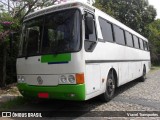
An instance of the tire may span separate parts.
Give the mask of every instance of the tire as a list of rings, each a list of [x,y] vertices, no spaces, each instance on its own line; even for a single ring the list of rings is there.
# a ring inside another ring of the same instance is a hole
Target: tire
[[[108,102],[109,101],[114,97],[115,93],[115,85],[116,87],[115,82],[115,78],[113,74],[113,70],[109,72],[106,84],[106,90],[100,97],[103,102]]]
[[[143,70],[143,72],[141,78],[140,76],[140,81],[143,82],[145,82],[146,78],[146,67],[144,65]]]

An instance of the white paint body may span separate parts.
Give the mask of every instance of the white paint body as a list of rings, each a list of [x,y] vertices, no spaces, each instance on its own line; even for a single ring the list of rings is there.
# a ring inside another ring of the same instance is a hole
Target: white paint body
[[[86,64],[86,68],[87,82],[86,86],[87,92],[87,99],[91,98],[100,94],[104,93],[106,88],[106,82],[109,71],[112,68],[116,71],[118,80],[117,83],[117,87],[136,79],[142,76],[143,72],[143,67],[145,64],[147,73],[150,69],[150,52],[121,45],[115,43],[107,42],[104,43],[99,41],[96,47],[92,53],[86,52],[85,53],[85,60],[108,61],[110,62],[96,63],[92,63]],[[95,14],[97,31],[98,39],[103,39],[99,21],[98,18],[101,17],[110,22],[116,25],[146,41],[148,41],[147,39],[137,33],[118,21],[101,11],[97,9],[95,9]],[[105,79],[105,82],[102,82],[102,79]]]

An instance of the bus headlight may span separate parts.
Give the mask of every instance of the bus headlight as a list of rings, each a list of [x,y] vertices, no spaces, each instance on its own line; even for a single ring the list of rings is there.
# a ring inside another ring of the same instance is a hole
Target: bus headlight
[[[25,81],[25,77],[23,75],[21,78],[21,82],[24,83]]]
[[[23,76],[17,76],[17,79],[18,83],[24,83],[25,81],[25,77]]]
[[[18,82],[21,82],[21,78],[22,77],[18,76],[17,77]]]
[[[60,78],[61,83],[67,83],[67,79],[63,74]]]
[[[71,83],[75,83],[75,77],[73,75],[69,75],[68,77],[68,81]]]

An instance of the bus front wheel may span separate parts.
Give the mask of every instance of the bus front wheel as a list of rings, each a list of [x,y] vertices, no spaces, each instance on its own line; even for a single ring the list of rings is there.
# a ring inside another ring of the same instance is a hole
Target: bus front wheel
[[[113,70],[109,72],[108,77],[106,83],[106,89],[104,93],[100,96],[102,101],[107,102],[111,100],[114,96],[115,90],[115,78],[113,72]]]

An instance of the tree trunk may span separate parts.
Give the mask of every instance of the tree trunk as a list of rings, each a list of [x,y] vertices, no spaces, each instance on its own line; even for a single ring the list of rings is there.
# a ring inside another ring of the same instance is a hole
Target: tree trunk
[[[7,54],[6,45],[4,43],[3,50],[3,58],[2,71],[2,75],[0,85],[0,87],[5,87],[6,85],[6,62]]]

